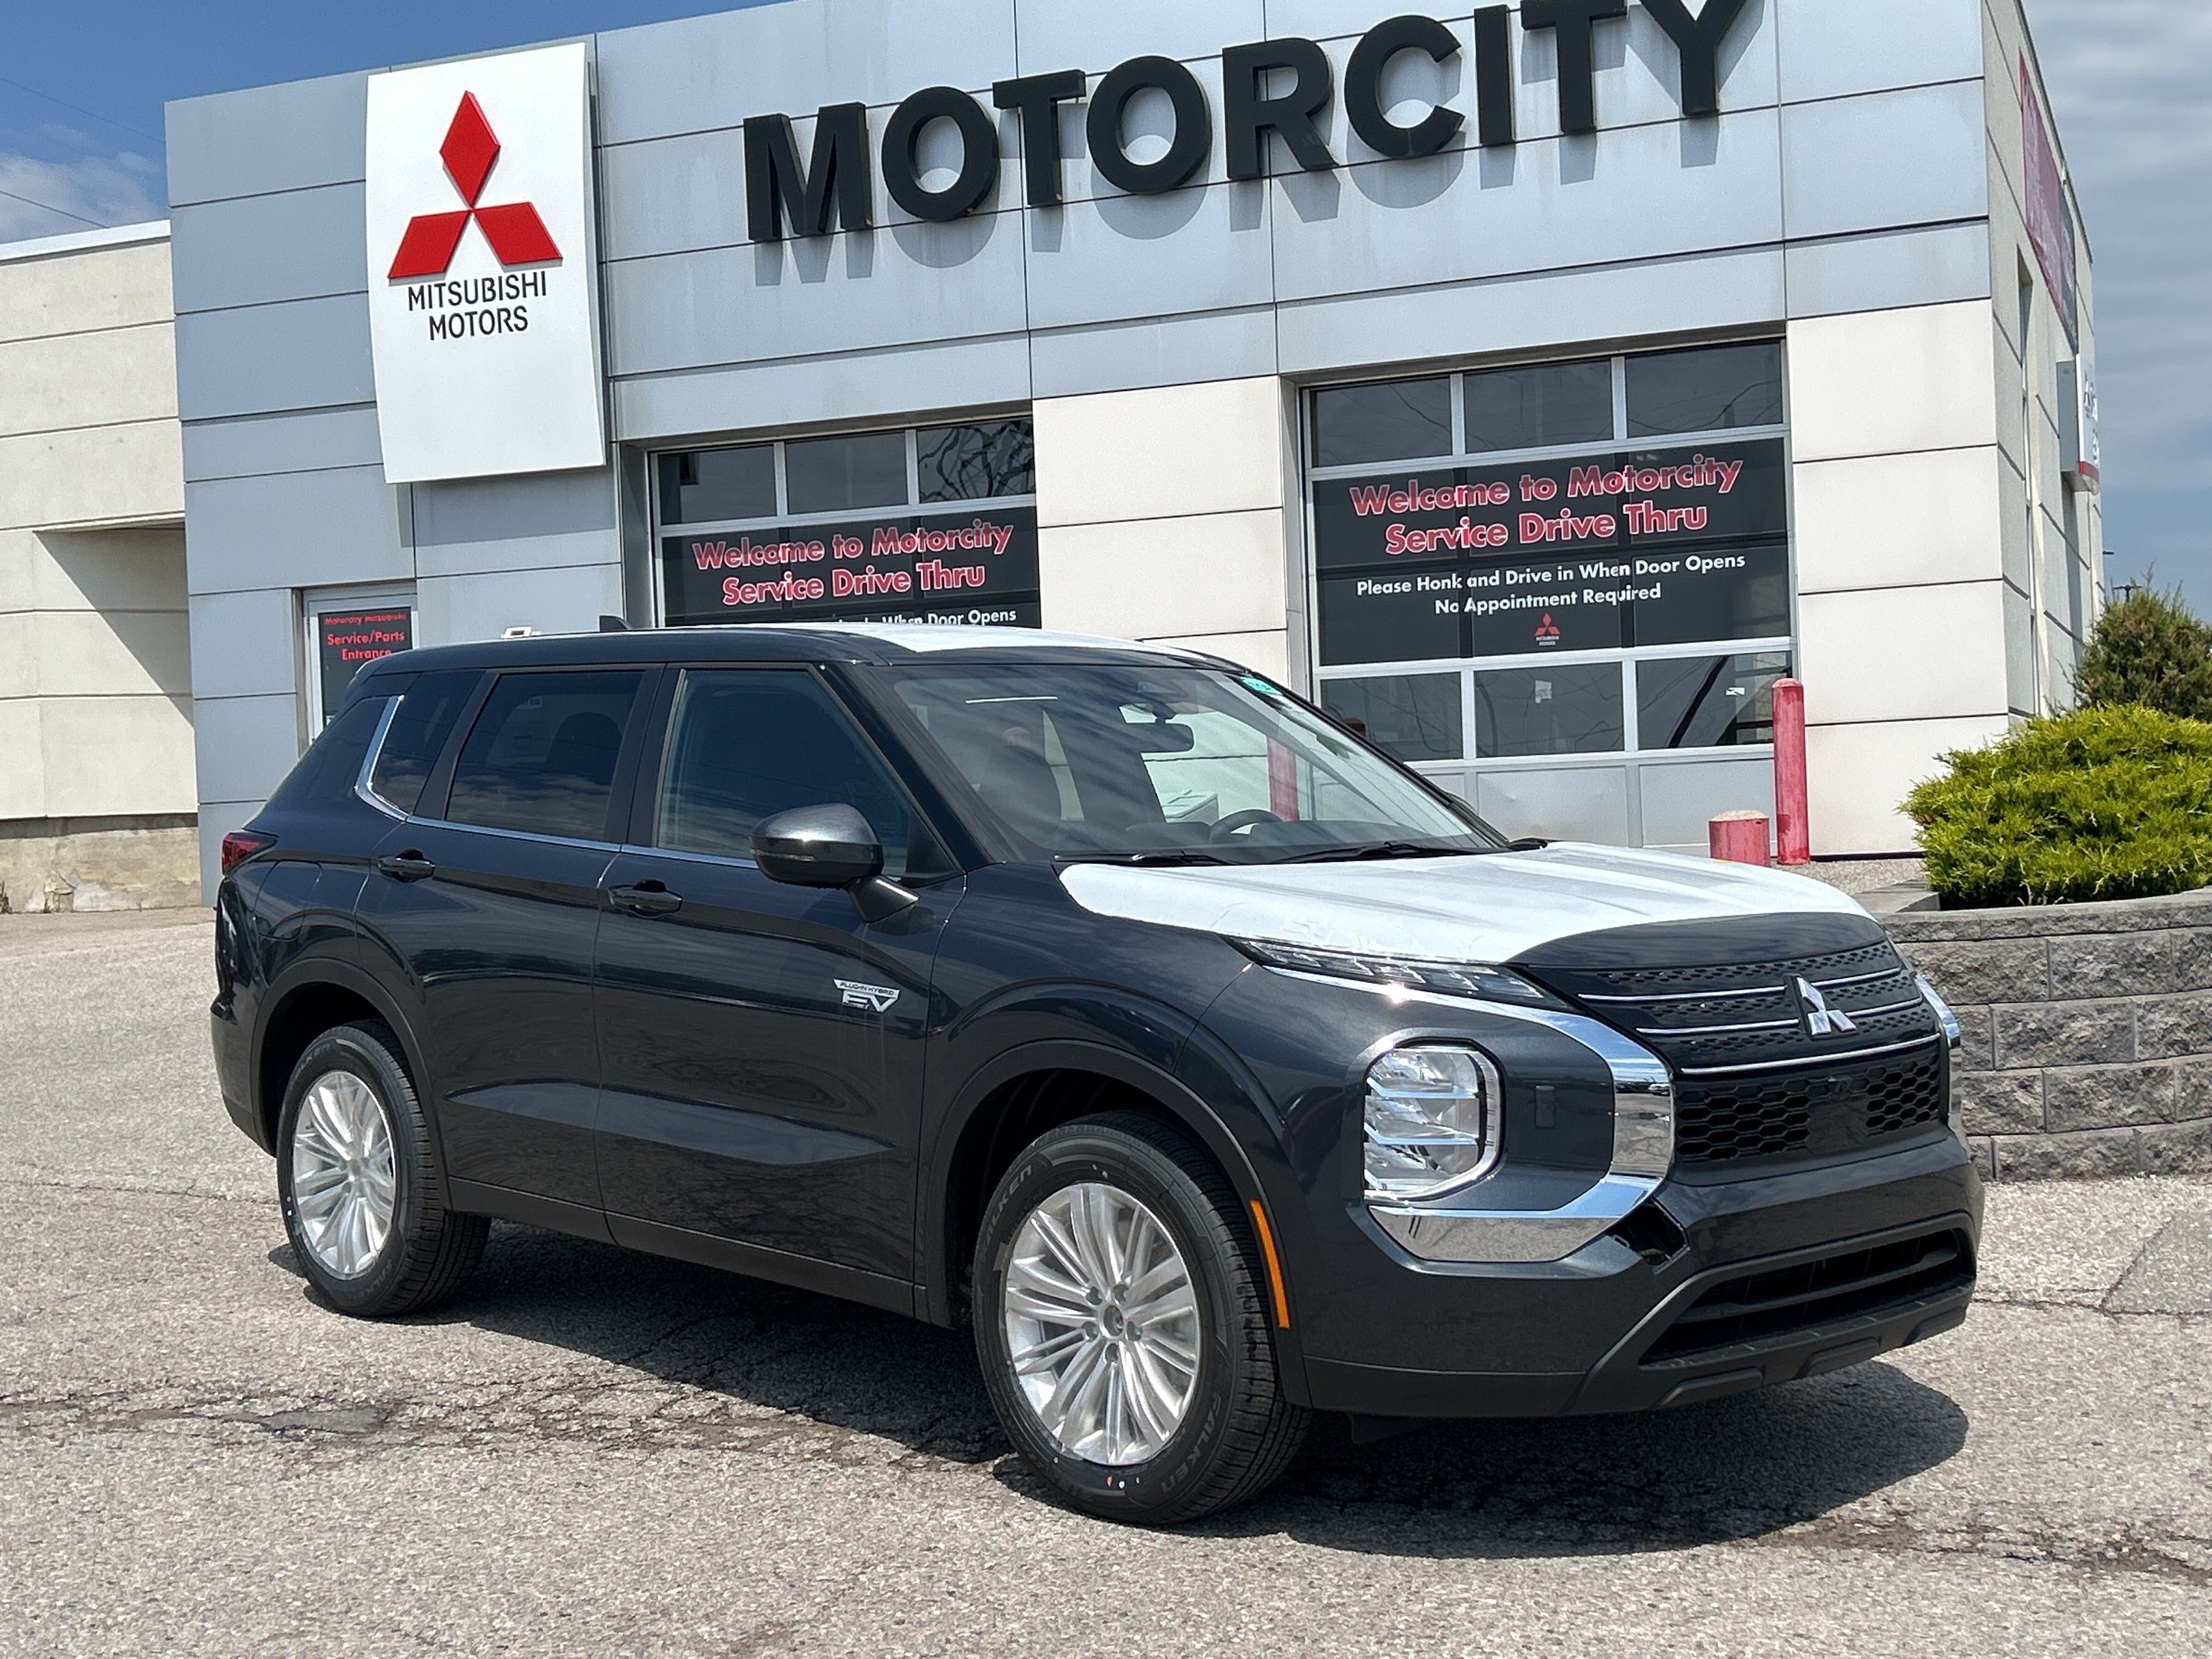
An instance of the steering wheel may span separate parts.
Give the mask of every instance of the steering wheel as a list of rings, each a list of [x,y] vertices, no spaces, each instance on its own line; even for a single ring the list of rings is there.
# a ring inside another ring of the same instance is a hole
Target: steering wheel
[[[1209,831],[1209,842],[1222,842],[1239,830],[1264,823],[1281,823],[1285,821],[1273,812],[1263,809],[1248,809],[1232,813],[1216,823]]]

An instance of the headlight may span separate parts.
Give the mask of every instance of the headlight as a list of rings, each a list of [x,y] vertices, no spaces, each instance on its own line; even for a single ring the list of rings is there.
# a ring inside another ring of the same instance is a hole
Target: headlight
[[[1487,1171],[1497,1158],[1500,1087],[1499,1073],[1486,1058],[1469,1049],[1416,1045],[1383,1054],[1370,1069],[1364,1107],[1365,1184],[1370,1200],[1401,1200],[1430,1197],[1469,1183]]]
[[[1491,965],[1421,961],[1376,953],[1358,953],[1233,938],[1230,942],[1261,964],[1293,971],[1461,996],[1534,1004],[1552,1004],[1553,999],[1538,987],[1510,971]]]

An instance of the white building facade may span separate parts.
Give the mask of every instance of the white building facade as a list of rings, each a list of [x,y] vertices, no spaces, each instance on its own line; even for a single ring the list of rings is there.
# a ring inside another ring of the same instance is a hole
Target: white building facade
[[[198,902],[199,891],[182,478],[167,226],[159,223],[0,246],[0,910],[38,912]]]
[[[1806,682],[1814,852],[1833,857],[1909,851],[1901,796],[1953,750],[2069,697],[2072,665],[2100,599],[2089,257],[2017,0],[1548,0],[1410,14],[1363,0],[1075,5],[1069,0],[787,0],[492,59],[275,87],[171,106],[169,144],[202,865],[270,792],[368,655],[506,633],[846,617],[999,621],[1193,646],[1279,677],[1365,729],[1510,832],[1701,849],[1714,813],[1771,805],[1771,685],[1785,672]]]

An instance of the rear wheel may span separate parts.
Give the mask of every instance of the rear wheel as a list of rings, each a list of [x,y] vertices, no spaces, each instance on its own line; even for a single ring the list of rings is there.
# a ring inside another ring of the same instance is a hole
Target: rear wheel
[[[489,1233],[489,1219],[447,1211],[428,1123],[389,1026],[366,1021],[328,1031],[313,1042],[294,1069],[279,1121],[277,1168],[281,1206],[294,1255],[310,1281],[342,1312],[385,1318],[422,1310],[448,1297],[478,1262]]]
[[[1206,1154],[1172,1128],[1134,1112],[1076,1123],[1048,1133],[1026,1150],[1000,1182],[984,1216],[975,1267],[975,1331],[985,1379],[1001,1422],[1029,1464],[1075,1506],[1105,1517],[1155,1525],[1191,1521],[1248,1500],[1270,1485],[1297,1452],[1309,1418],[1283,1395],[1255,1243],[1233,1193]]]

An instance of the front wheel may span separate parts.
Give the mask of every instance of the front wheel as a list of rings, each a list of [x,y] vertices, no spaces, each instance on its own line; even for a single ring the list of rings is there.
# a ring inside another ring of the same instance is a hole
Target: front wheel
[[[1150,1117],[1131,1112],[1078,1122],[1048,1133],[1024,1152],[1000,1182],[984,1215],[975,1267],[975,1325],[979,1357],[998,1417],[1030,1466],[1078,1508],[1109,1518],[1153,1525],[1193,1521],[1254,1498],[1277,1478],[1302,1443],[1310,1416],[1283,1396],[1256,1243],[1232,1192],[1212,1163],[1186,1138]]]
[[[339,1310],[362,1316],[386,1317],[420,1311],[450,1296],[480,1260],[490,1226],[486,1218],[454,1213],[446,1207],[430,1130],[391,1030],[378,1021],[326,1031],[312,1043],[295,1067],[278,1125],[277,1164],[280,1202],[293,1254],[311,1282]]]

